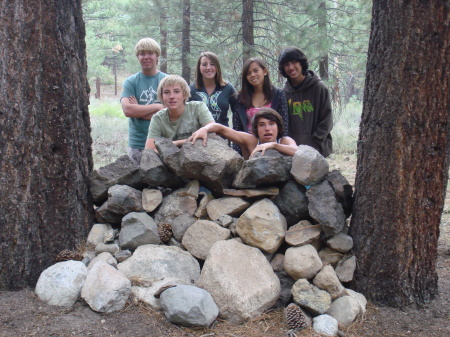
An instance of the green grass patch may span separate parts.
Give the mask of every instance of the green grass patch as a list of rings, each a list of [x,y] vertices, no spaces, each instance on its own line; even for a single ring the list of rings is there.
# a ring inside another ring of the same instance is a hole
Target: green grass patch
[[[362,102],[358,102],[351,102],[339,109],[334,110],[333,113],[334,125],[332,131],[334,153],[339,154],[352,154],[356,153],[357,147],[357,143],[359,132],[359,126],[361,118],[362,108]]]
[[[126,119],[125,115],[123,113],[122,108],[120,102],[116,99],[102,100],[92,99],[89,108],[90,116],[93,117],[103,116],[106,117],[113,117],[117,118]]]

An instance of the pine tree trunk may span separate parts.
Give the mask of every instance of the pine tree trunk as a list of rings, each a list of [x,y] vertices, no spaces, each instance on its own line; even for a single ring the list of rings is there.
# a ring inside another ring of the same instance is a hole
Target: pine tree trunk
[[[160,29],[161,39],[160,43],[161,47],[160,64],[160,70],[165,73],[167,73],[168,69],[167,68],[167,51],[168,39],[167,22],[168,18],[167,11],[167,7],[163,7],[161,10],[160,17]],[[162,58],[162,63],[161,61]]]
[[[363,112],[359,136],[355,202],[351,225],[357,259],[356,290],[364,294],[375,303],[398,307],[414,304],[420,305],[428,302],[438,294],[436,264],[439,228],[448,176],[449,122],[449,9],[447,0],[422,1],[374,0],[372,26],[368,57]]]
[[[192,82],[190,80],[191,71],[190,66],[190,25],[190,0],[183,0],[183,17],[182,40],[182,76],[188,83]]]
[[[326,3],[322,2],[319,6],[318,11],[318,24],[320,40],[322,41],[321,46],[322,48],[321,55],[319,62],[319,73],[320,77],[324,80],[329,80],[329,72],[328,65],[329,67],[328,52],[329,45],[328,42],[327,17],[327,12]]]
[[[93,206],[88,189],[88,175],[93,166],[91,149],[90,124],[88,109],[88,84],[86,78],[86,60],[85,31],[80,0],[2,0],[0,7],[0,34],[1,38],[0,59],[0,250],[0,289],[17,289],[29,286],[33,287],[42,270],[54,263],[54,256],[63,249],[73,249],[86,240],[86,234],[93,222]]]
[[[253,16],[254,8],[254,4],[253,0],[243,0],[243,10],[242,21],[243,57],[243,65],[246,60],[254,56],[254,30],[253,32],[254,26]]]

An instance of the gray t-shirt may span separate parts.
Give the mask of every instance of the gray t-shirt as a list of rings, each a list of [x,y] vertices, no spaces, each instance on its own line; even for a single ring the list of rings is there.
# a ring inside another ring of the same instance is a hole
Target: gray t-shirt
[[[167,74],[160,72],[153,76],[147,76],[140,72],[127,78],[124,83],[121,98],[133,96],[137,98],[139,105],[147,105],[161,102],[157,101],[157,89],[160,82]],[[133,148],[144,149],[149,127],[150,121],[142,118],[129,118],[129,147]]]
[[[203,126],[210,122],[214,122],[214,119],[207,107],[203,102],[193,101],[185,104],[185,109],[182,115],[175,121],[170,121],[169,117],[169,113],[167,108],[161,110],[152,117],[147,138],[168,138],[175,141],[178,140],[183,140],[189,138],[193,133]]]

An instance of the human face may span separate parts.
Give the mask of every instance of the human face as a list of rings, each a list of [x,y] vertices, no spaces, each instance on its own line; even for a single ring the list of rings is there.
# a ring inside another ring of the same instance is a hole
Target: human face
[[[264,78],[267,74],[267,70],[264,70],[258,63],[254,62],[252,62],[249,67],[246,77],[247,80],[252,86],[257,87],[262,87],[264,83]]]
[[[208,57],[204,56],[203,56],[200,61],[200,73],[201,73],[204,80],[211,80],[215,79],[216,73],[216,66],[213,61],[211,61]]]
[[[157,53],[143,50],[140,50],[138,54],[138,60],[142,68],[142,72],[146,75],[148,76],[152,76],[156,73],[156,69],[158,62],[159,57],[158,57]]]
[[[287,62],[283,65],[285,71],[293,85],[297,85],[301,83],[304,80],[305,76],[302,72],[302,67],[300,62],[296,60],[291,61]]]
[[[167,86],[163,88],[162,95],[164,105],[169,109],[169,112],[183,112],[186,98],[180,85],[175,83],[173,86]]]
[[[278,141],[277,140],[278,130],[278,126],[276,122],[262,117],[258,119],[257,124],[258,137],[261,143],[274,142]]]

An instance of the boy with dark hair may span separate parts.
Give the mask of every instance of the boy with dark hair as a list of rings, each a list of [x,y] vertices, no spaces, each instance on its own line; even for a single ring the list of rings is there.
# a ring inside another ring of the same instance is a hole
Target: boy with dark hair
[[[308,145],[316,149],[325,157],[329,156],[332,152],[332,138],[330,133],[333,125],[331,104],[329,92],[326,86],[320,78],[313,71],[308,69],[308,61],[306,55],[299,49],[294,47],[290,47],[283,50],[280,55],[278,63],[280,72],[283,77],[287,78],[284,89],[288,103],[289,115],[289,127],[288,134],[295,140],[298,145]]]
[[[255,113],[252,119],[252,126],[253,134],[235,130],[226,126],[216,123],[207,124],[192,134],[188,141],[194,142],[198,139],[203,139],[203,145],[206,146],[208,133],[213,132],[218,134],[226,138],[241,147],[243,156],[246,160],[257,152],[262,152],[262,156],[267,149],[273,148],[283,154],[293,156],[298,148],[294,140],[290,137],[284,136],[284,124],[281,115],[273,109],[268,107],[263,107]]]

